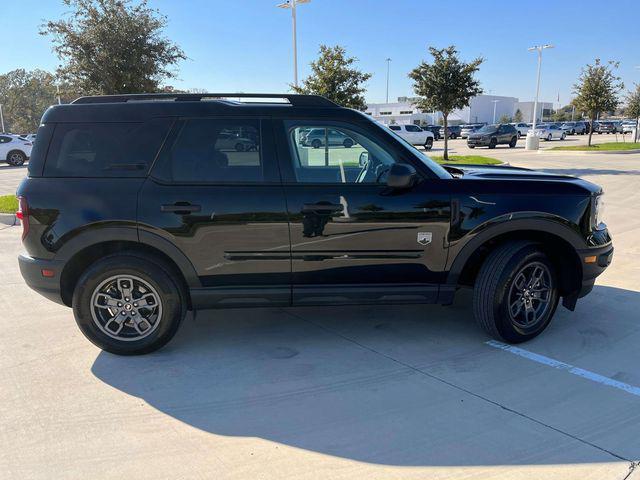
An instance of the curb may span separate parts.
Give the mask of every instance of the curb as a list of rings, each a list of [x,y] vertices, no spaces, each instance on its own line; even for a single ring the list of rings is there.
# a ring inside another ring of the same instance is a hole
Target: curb
[[[0,224],[4,224],[6,225],[13,226],[19,224],[19,222],[16,218],[15,214],[1,213],[0,214]]]
[[[587,155],[602,154],[600,155],[609,154],[617,155],[632,154],[636,154],[640,153],[640,149],[626,150],[617,150],[601,151],[567,150],[540,149],[537,153],[539,154],[570,155]]]

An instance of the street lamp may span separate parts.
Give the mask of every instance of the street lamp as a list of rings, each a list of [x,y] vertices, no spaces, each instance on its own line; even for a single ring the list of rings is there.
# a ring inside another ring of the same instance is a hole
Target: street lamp
[[[495,124],[496,122],[496,111],[497,103],[501,102],[499,101],[501,100],[493,100],[492,102],[494,103],[493,118],[493,122],[491,123]]]
[[[386,60],[387,64],[386,87],[386,103],[389,103],[389,73],[391,58],[387,58]]]
[[[532,51],[537,51],[538,53],[537,79],[536,94],[534,103],[533,122],[532,127],[527,134],[526,145],[526,150],[537,150],[539,147],[539,140],[535,133],[536,126],[537,106],[539,97],[540,79],[541,69],[542,53],[543,49],[554,48],[554,46],[550,44],[545,44],[531,47],[527,50]]]
[[[297,54],[297,44],[296,21],[296,6],[299,4],[303,4],[308,3],[312,0],[288,0],[285,2],[277,5],[277,7],[285,9],[291,9],[292,17],[292,27],[293,49],[294,78],[294,86],[298,86]]]

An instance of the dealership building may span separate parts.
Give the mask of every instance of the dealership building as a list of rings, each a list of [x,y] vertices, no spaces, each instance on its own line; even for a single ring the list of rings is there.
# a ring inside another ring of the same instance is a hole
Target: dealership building
[[[528,122],[533,122],[533,102],[520,102],[518,98],[492,95],[480,95],[471,99],[469,106],[463,109],[454,111],[449,115],[449,123],[453,125],[471,123],[494,123],[494,107],[495,109],[495,123],[504,115],[513,117],[517,110],[521,110],[523,121]],[[365,113],[371,116],[376,120],[385,124],[415,124],[419,125],[432,124],[438,124],[442,117],[441,112],[422,112],[415,104],[419,98],[413,97],[399,97],[397,102],[369,104]],[[539,122],[541,115],[540,109],[544,108],[545,117],[551,113],[554,104],[547,102],[539,102],[537,118]]]

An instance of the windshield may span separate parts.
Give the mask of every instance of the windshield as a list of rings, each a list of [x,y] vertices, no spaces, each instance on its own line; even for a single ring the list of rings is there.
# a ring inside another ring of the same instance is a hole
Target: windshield
[[[497,131],[498,126],[496,125],[486,125],[476,131],[476,133],[481,134],[489,133],[493,133],[496,131]]]
[[[423,152],[417,149],[416,147],[392,130],[384,128],[384,126],[366,116],[367,119],[378,127],[383,129],[386,133],[391,135],[402,143],[407,146],[413,155],[424,164],[440,178],[452,178],[452,175],[445,169],[429,157]]]

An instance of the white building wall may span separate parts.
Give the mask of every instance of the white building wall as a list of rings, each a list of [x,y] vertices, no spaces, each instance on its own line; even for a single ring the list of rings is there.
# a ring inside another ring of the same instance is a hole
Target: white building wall
[[[524,122],[531,123],[533,122],[534,101],[528,101],[526,102],[517,102],[515,106],[513,114],[515,114],[515,111],[519,109],[521,111]],[[544,108],[545,116],[548,116],[551,112],[553,108],[553,103],[549,102],[538,102],[537,121],[541,121],[542,109]]]

